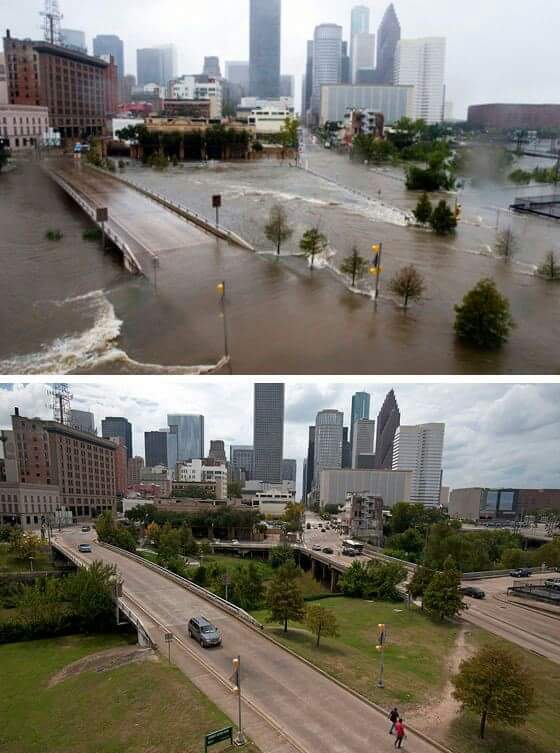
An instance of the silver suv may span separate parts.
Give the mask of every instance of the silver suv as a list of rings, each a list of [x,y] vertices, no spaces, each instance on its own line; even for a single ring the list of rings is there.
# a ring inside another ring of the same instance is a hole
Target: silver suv
[[[220,646],[222,642],[222,638],[220,630],[203,616],[190,618],[188,625],[188,633],[190,638],[198,641],[203,648],[207,648],[215,646]]]

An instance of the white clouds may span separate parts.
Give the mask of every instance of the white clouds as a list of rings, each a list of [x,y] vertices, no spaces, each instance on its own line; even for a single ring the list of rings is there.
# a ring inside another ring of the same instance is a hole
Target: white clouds
[[[376,415],[388,390],[395,387],[404,425],[437,420],[446,422],[446,439],[444,461],[445,482],[453,486],[484,485],[517,485],[533,487],[560,487],[560,385],[369,384],[365,381],[346,384],[321,382],[294,382],[286,386],[285,456],[298,458],[300,480],[303,460],[307,452],[308,426],[314,423],[316,413],[323,408],[333,408],[343,411],[348,426],[352,393],[364,390],[371,393],[372,417]],[[133,423],[134,454],[144,454],[143,431],[165,427],[167,413],[200,413],[205,416],[207,447],[210,439],[222,439],[227,443],[251,444],[252,440],[253,379],[228,378],[177,380],[154,377],[134,378],[72,384],[74,407],[95,412],[97,426],[108,415],[125,416]],[[48,417],[45,384],[15,385],[13,390],[0,389],[0,428],[8,428],[15,405],[24,415]]]
[[[461,4],[447,0],[396,0],[396,5],[405,37],[444,35],[448,37],[448,97],[455,103],[457,114],[464,115],[468,104],[496,101],[554,102],[558,99],[554,64],[556,57],[556,29],[558,25],[558,4],[553,0],[533,0],[532,4],[517,0],[474,0]],[[249,0],[159,0],[101,0],[87,5],[78,0],[61,0],[65,27],[85,29],[89,42],[97,33],[118,33],[125,41],[127,71],[135,73],[135,50],[140,47],[169,42],[177,44],[181,72],[194,73],[201,68],[204,55],[217,54],[223,59],[246,59],[248,55],[248,16]],[[332,22],[342,24],[347,37],[352,0],[283,0],[283,28],[282,59],[284,72],[301,75],[304,68],[305,44],[317,23]],[[0,0],[0,14],[4,27],[12,28],[13,35],[35,37],[39,35],[39,15],[43,0],[28,0],[24,3]],[[372,22],[375,32],[388,1],[381,2],[368,2],[372,10]]]

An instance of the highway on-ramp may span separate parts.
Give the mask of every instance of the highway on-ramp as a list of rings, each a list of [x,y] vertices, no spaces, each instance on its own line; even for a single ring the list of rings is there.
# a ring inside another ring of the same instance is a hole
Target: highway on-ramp
[[[101,546],[93,540],[91,554],[79,555],[88,561],[98,560],[115,565],[124,580],[124,593],[142,606],[145,611],[187,643],[187,621],[192,616],[201,614],[220,627],[223,634],[223,648],[205,651],[191,640],[192,648],[224,678],[231,676],[232,658],[240,654],[243,668],[243,695],[285,731],[301,751],[328,753],[380,753],[392,751],[394,738],[389,736],[389,726],[385,715],[283,649],[249,626],[204,599],[145,566],[121,554]],[[406,747],[415,753],[434,753],[442,748],[409,731]],[[77,554],[78,544],[88,538],[76,530],[59,535],[58,540]]]

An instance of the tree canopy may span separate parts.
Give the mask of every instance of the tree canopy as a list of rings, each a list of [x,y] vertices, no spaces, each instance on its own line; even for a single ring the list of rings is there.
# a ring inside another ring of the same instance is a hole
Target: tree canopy
[[[316,637],[316,646],[319,647],[321,636],[332,637],[337,637],[339,633],[336,615],[333,611],[319,605],[311,605],[307,607],[305,615],[305,623],[310,632]]]
[[[269,584],[267,594],[267,603],[270,613],[270,621],[284,624],[284,632],[288,632],[288,620],[301,622],[305,615],[305,605],[302,591],[298,582],[300,571],[294,563],[286,562],[276,570]]]
[[[430,580],[424,592],[423,601],[424,607],[438,617],[440,621],[457,616],[465,607],[460,589],[461,577],[453,560],[450,556],[446,561],[443,571],[436,572]]]
[[[328,243],[325,235],[320,232],[318,228],[312,228],[305,231],[300,242],[300,249],[307,258],[311,260],[311,269],[313,269],[315,257],[320,254],[326,251]]]
[[[465,295],[461,304],[455,307],[456,316],[454,328],[458,337],[468,343],[481,349],[499,349],[508,339],[514,324],[511,313],[508,299],[500,294],[494,281],[490,279],[483,279]]]

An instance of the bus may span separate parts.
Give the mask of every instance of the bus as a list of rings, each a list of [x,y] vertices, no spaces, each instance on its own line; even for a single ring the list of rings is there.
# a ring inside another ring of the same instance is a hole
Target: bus
[[[364,543],[350,539],[345,539],[342,543],[344,549],[354,549],[355,553],[359,555],[363,554],[364,547]]]

